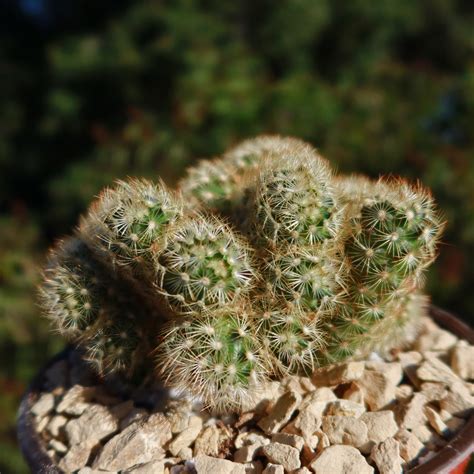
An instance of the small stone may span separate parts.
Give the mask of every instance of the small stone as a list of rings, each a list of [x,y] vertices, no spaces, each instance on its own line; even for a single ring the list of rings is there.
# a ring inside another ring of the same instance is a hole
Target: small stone
[[[419,379],[426,382],[441,382],[450,385],[457,383],[462,383],[462,379],[452,371],[450,367],[433,355],[425,355],[425,361],[420,364],[416,373]]]
[[[276,381],[267,381],[259,385],[258,389],[253,392],[251,399],[244,403],[242,407],[242,412],[253,411],[261,414],[274,404],[277,399],[282,395],[282,388],[280,383]]]
[[[77,470],[77,474],[103,474],[105,471],[102,471],[94,470],[91,468],[87,466],[82,468],[78,471]],[[107,471],[108,472],[110,473],[112,471]]]
[[[161,461],[152,461],[148,463],[140,465],[124,472],[124,474],[165,474],[165,465],[162,459]]]
[[[421,424],[423,425],[418,425],[412,428],[411,432],[425,445],[432,441],[434,438],[435,433],[432,430],[432,429],[425,424]]]
[[[350,445],[355,447],[359,447],[367,442],[368,429],[365,423],[358,419],[354,419],[353,417],[339,416],[324,416],[322,424],[322,429],[327,436],[331,444],[339,444]]]
[[[323,431],[319,430],[314,433],[314,434],[318,441],[317,447],[317,451],[320,452],[330,446],[330,442],[328,436]]]
[[[374,446],[369,457],[375,462],[380,474],[402,474],[403,470],[402,466],[403,460],[400,455],[399,446],[399,442],[393,438],[389,438],[384,441]]]
[[[412,386],[407,384],[402,384],[398,386],[397,385],[395,392],[395,396],[397,400],[406,401],[413,395],[414,390]]]
[[[194,458],[194,467],[197,474],[246,474],[244,465],[226,460],[207,456],[205,455],[200,455]]]
[[[70,420],[65,427],[65,432],[70,446],[77,445],[85,443],[89,446],[93,446],[106,437],[114,433],[118,430],[118,420],[113,416],[108,408],[101,405],[91,404],[89,409],[82,415],[78,418]]]
[[[167,412],[167,417],[171,428],[171,432],[174,434],[180,433],[188,427],[190,415],[192,411],[192,405],[190,401],[185,402],[180,400],[172,402],[168,407]]]
[[[56,438],[60,437],[64,427],[69,420],[69,419],[62,415],[59,415],[52,417],[47,426],[46,429],[51,435],[52,436]]]
[[[311,472],[308,468],[304,467],[303,467],[299,469],[295,471],[294,470],[294,474],[311,474]]]
[[[199,434],[202,428],[203,424],[202,418],[198,416],[191,416],[189,419],[188,427],[182,431],[179,435],[174,438],[172,442],[168,446],[168,450],[172,455],[177,456],[179,452],[182,448],[188,447],[192,444]]]
[[[321,452],[311,463],[310,466],[315,474],[373,474],[374,470],[367,462],[366,460],[356,448],[346,445],[335,445],[329,447]]]
[[[317,369],[313,374],[311,379],[314,385],[322,387],[333,386],[358,380],[364,373],[364,362],[348,362],[341,364],[335,365],[325,368]]]
[[[66,452],[67,452],[68,448],[61,442],[60,441],[55,439],[51,439],[48,444],[48,446],[56,452],[62,454]]]
[[[449,392],[440,402],[440,408],[452,414],[461,417],[467,417],[470,413],[474,407],[474,397],[470,396],[471,395],[465,396],[458,392]]]
[[[217,457],[220,450],[220,446],[224,441],[230,437],[230,433],[226,430],[221,430],[215,425],[211,425],[202,430],[196,439],[194,445],[194,456],[202,454]]]
[[[394,381],[394,371],[387,374],[372,370],[365,370],[364,375],[357,381],[357,385],[363,390],[365,401],[372,411],[376,411],[385,407],[395,399],[395,390],[397,385]]]
[[[360,446],[360,450],[365,453],[370,453],[370,452],[374,445],[384,441],[388,438],[394,436],[398,430],[398,426],[395,420],[393,411],[388,411],[370,412],[364,413],[359,419],[367,425],[367,441],[364,445]]]
[[[282,465],[285,470],[290,471],[297,469],[301,466],[300,456],[299,450],[291,446],[284,444],[273,442],[265,446],[264,446],[262,450],[264,455],[268,458],[271,463],[278,464]]]
[[[395,436],[399,443],[399,448],[400,454],[406,463],[409,463],[420,455],[421,452],[424,448],[424,444],[412,433],[405,429],[401,429]]]
[[[64,413],[76,416],[82,415],[85,411],[91,407],[91,401],[94,395],[95,387],[86,387],[79,385],[75,385],[66,392],[61,401],[56,408],[56,413]]]
[[[410,351],[408,352],[400,352],[397,356],[402,366],[403,371],[413,384],[415,387],[419,387],[420,381],[416,373],[419,365],[422,361],[423,357],[421,353],[414,351]]]
[[[348,400],[341,399],[343,400],[338,400],[328,403],[325,413],[328,416],[358,417],[363,414],[366,410],[364,405]]]
[[[447,351],[453,347],[459,339],[453,334],[445,330],[438,328],[438,329],[430,331],[424,334],[421,334],[417,339],[414,345],[415,349],[421,352],[430,351]]]
[[[362,389],[355,383],[351,383],[349,387],[344,392],[342,398],[363,405],[364,403],[364,393]]]
[[[187,447],[183,447],[179,452],[177,456],[179,458],[185,461],[192,459],[193,455],[193,452],[191,448]]]
[[[417,391],[410,400],[410,401],[397,407],[397,419],[401,428],[411,429],[417,426],[425,424],[427,420],[425,415],[424,408],[427,402],[427,397],[423,394]]]
[[[389,382],[396,386],[400,383],[403,377],[403,370],[402,366],[400,362],[369,361],[365,361],[365,366],[366,370],[378,372],[383,373]]]
[[[438,401],[445,397],[448,392],[446,388],[445,384],[438,382],[425,382],[421,384],[420,390],[425,396],[428,402],[434,401]]]
[[[236,438],[234,443],[236,448],[239,449],[246,445],[257,444],[267,444],[271,441],[260,433],[253,431],[248,432],[244,432],[239,434]]]
[[[301,402],[302,398],[300,394],[296,392],[287,392],[280,397],[268,416],[262,419],[258,424],[266,434],[270,434],[278,432],[290,419],[296,408]]]
[[[43,393],[39,398],[37,402],[32,406],[31,411],[35,416],[40,417],[46,416],[48,414],[54,409],[55,401],[54,396],[50,393]]]
[[[460,341],[456,346],[452,352],[451,359],[451,366],[454,372],[458,375],[463,379],[468,380],[474,380],[474,346],[469,344],[465,341]]]
[[[264,470],[262,474],[284,474],[284,470],[283,466],[269,463]]]
[[[315,390],[307,395],[302,401],[300,406],[300,410],[301,410],[311,405],[318,408],[318,411],[322,407],[324,408],[328,402],[337,400],[337,397],[331,389],[327,387],[320,387]]]
[[[70,447],[68,451],[65,455],[61,460],[59,466],[63,471],[68,472],[73,472],[85,467],[87,463],[91,453],[91,446],[77,444]]]
[[[140,421],[144,421],[149,414],[148,411],[142,408],[133,408],[124,418],[120,420],[120,431],[122,431],[130,425],[135,422]]]
[[[151,414],[145,422],[136,422],[129,426],[123,431],[108,441],[97,456],[92,466],[94,468],[108,470],[124,470],[136,465],[147,463],[153,460],[160,460],[164,453],[164,446],[172,437],[169,421],[161,413]]]
[[[440,416],[434,409],[429,406],[425,406],[425,413],[429,423],[432,427],[439,435],[443,435],[448,432],[448,428]]]
[[[244,464],[246,474],[262,474],[264,468],[263,467],[263,463],[259,460],[257,460],[252,462]]]
[[[289,423],[282,431],[291,434],[301,434],[305,440],[306,443],[310,444],[310,439],[314,432],[320,428],[322,421],[322,414],[312,412],[312,406],[308,406],[299,413],[293,422]]]
[[[304,443],[304,439],[300,436],[294,434],[282,433],[277,433],[272,436],[272,441],[277,443],[286,444],[295,448],[300,451],[303,447]]]
[[[245,463],[253,461],[257,456],[261,455],[263,445],[259,443],[247,445],[237,450],[234,454],[234,462]]]

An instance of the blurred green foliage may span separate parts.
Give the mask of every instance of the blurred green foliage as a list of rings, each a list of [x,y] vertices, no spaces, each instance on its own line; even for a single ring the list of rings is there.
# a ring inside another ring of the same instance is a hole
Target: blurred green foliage
[[[370,174],[393,173],[420,180],[430,187],[449,221],[440,258],[428,280],[434,302],[468,317],[474,313],[474,264],[474,209],[474,3],[460,0],[381,0],[377,2],[366,0],[271,0],[228,2],[213,0],[134,1],[104,2],[101,9],[92,1],[80,0],[68,2],[42,2],[52,10],[42,24],[18,10],[3,21],[0,37],[0,349],[0,472],[25,472],[17,451],[12,450],[16,406],[26,385],[43,361],[61,345],[40,318],[34,300],[34,289],[45,248],[75,225],[78,215],[100,188],[126,175],[161,176],[172,184],[186,166],[198,157],[215,155],[240,139],[266,131],[294,135],[314,143],[342,171]],[[55,19],[55,4],[75,6]]]

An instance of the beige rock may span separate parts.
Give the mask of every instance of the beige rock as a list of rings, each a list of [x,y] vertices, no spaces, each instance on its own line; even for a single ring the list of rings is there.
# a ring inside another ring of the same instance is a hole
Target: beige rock
[[[398,358],[402,366],[403,371],[414,385],[416,387],[420,387],[420,381],[416,373],[419,365],[422,361],[423,357],[421,353],[414,351],[410,351],[406,352],[402,352],[398,354]]]
[[[299,379],[300,384],[302,388],[303,388],[305,392],[313,392],[316,388],[316,386],[314,385],[309,377],[306,377],[300,376]]]
[[[453,350],[451,357],[451,366],[454,372],[458,375],[463,379],[468,380],[474,380],[474,346],[469,344],[465,341],[460,341]]]
[[[395,438],[399,443],[399,447],[400,455],[406,463],[410,463],[414,459],[418,457],[424,448],[424,444],[412,433],[405,429],[401,429],[395,436]]]
[[[384,374],[388,381],[396,386],[400,383],[403,377],[403,369],[401,363],[397,361],[397,362],[371,361],[366,361],[365,366],[366,370],[378,372]]]
[[[356,382],[363,392],[365,401],[372,411],[376,411],[382,409],[395,399],[396,382],[395,384],[394,371],[386,373],[370,370],[365,370],[363,376]]]
[[[374,445],[384,441],[388,438],[394,436],[398,430],[398,426],[395,420],[393,411],[388,411],[370,412],[364,413],[359,419],[367,425],[367,442],[363,445],[360,446],[360,450],[364,453],[370,453]]]
[[[289,376],[287,377],[281,381],[282,389],[283,387],[284,392],[290,391],[291,392],[297,392],[301,395],[304,396],[308,391],[301,383],[301,378],[297,376]],[[314,391],[314,387],[313,385],[313,389]]]
[[[92,468],[108,470],[124,470],[138,464],[142,464],[161,459],[165,456],[163,447],[172,437],[169,421],[161,413],[151,414],[145,422],[136,422],[129,426],[123,431],[108,441],[94,461]]]
[[[39,398],[33,406],[32,405],[31,411],[34,415],[38,417],[42,417],[48,415],[54,408],[55,404],[55,400],[53,394],[49,393],[43,393]]]
[[[425,382],[421,384],[420,390],[425,396],[428,402],[434,401],[438,401],[445,397],[448,394],[445,383],[435,382]]]
[[[189,447],[184,447],[178,452],[177,457],[185,461],[191,460],[193,457],[193,450]]]
[[[57,416],[52,417],[49,422],[46,429],[52,436],[56,438],[60,437],[61,434],[64,427],[68,421],[66,417],[61,415],[57,415]]]
[[[343,383],[347,383],[358,379],[363,375],[364,369],[364,362],[348,362],[342,364],[334,365],[326,368],[322,368],[315,371],[311,379],[314,385],[322,387],[332,386],[336,386]]]
[[[262,474],[284,474],[284,470],[283,466],[269,463],[264,470]]]
[[[257,460],[252,462],[244,464],[246,474],[262,474],[264,469],[263,464],[260,460]]]
[[[445,435],[448,431],[448,427],[441,418],[439,414],[433,408],[429,406],[425,406],[425,413],[429,423],[432,427],[439,435]]]
[[[267,444],[271,441],[259,432],[253,431],[248,432],[244,432],[239,434],[236,438],[234,443],[236,448],[239,449],[246,445],[257,444]]]
[[[327,435],[323,431],[319,430],[315,432],[315,437],[318,439],[317,450],[318,453],[322,451],[330,446],[330,441]]]
[[[301,402],[302,398],[300,394],[296,392],[287,392],[280,397],[275,405],[270,412],[268,416],[262,419],[258,424],[266,434],[270,434],[278,432],[290,419],[296,409]]]
[[[51,439],[48,444],[48,447],[52,449],[56,452],[61,454],[67,452],[68,448],[63,443],[58,440],[54,439]]]
[[[148,411],[144,409],[140,408],[133,408],[124,418],[120,420],[120,431],[122,431],[127,427],[133,423],[139,421],[144,421],[148,415]]]
[[[91,401],[95,393],[96,387],[85,387],[81,385],[75,385],[65,393],[62,399],[56,408],[56,413],[63,413],[76,416],[82,415],[85,411],[91,407]]]
[[[397,418],[400,428],[412,429],[417,426],[425,424],[427,420],[425,415],[424,408],[428,401],[425,395],[417,391],[408,402],[397,407]]]
[[[190,416],[192,411],[192,403],[189,401],[185,401],[180,400],[176,401],[173,401],[168,407],[166,415],[170,424],[172,434],[180,433],[188,427],[189,421]]]
[[[267,457],[270,462],[275,464],[279,464],[283,466],[285,470],[290,471],[297,469],[301,466],[300,455],[299,450],[291,446],[285,444],[277,443],[273,442],[263,447],[263,454]]]
[[[367,462],[357,449],[351,446],[343,445],[335,445],[329,447],[321,452],[310,464],[311,469],[317,474],[373,474],[374,470]]]
[[[228,433],[223,430],[222,431],[215,425],[211,425],[202,430],[196,439],[194,445],[194,456],[202,454],[217,457],[219,453],[219,449],[221,444],[225,439],[229,437],[229,433]]]
[[[438,358],[432,355],[425,355],[425,360],[421,363],[416,372],[419,379],[426,382],[439,382],[447,384],[449,386],[453,384],[463,384],[462,379],[452,371],[450,367],[443,362]]]
[[[412,386],[407,384],[402,384],[398,386],[397,385],[395,392],[395,396],[397,400],[406,401],[413,395],[414,390]]]
[[[204,455],[200,455],[194,458],[194,466],[197,474],[246,474],[245,466],[242,464],[232,462],[227,460],[211,457]]]
[[[403,470],[402,466],[403,460],[400,455],[399,442],[393,438],[387,438],[386,440],[374,446],[369,457],[375,462],[380,474],[402,474]]]
[[[310,437],[320,428],[322,421],[322,414],[316,413],[312,411],[311,407],[307,407],[299,413],[293,422],[292,422],[283,429],[283,431],[292,434],[301,434],[305,440],[309,444]]]
[[[468,416],[474,407],[474,397],[468,395],[464,395],[458,392],[449,392],[440,402],[440,408],[452,414],[460,417],[464,417]]]
[[[337,397],[331,389],[327,387],[321,387],[306,395],[300,405],[300,410],[304,409],[309,406],[313,406],[312,411],[317,413],[322,407],[323,411],[327,403],[328,402],[337,400]]]
[[[91,447],[86,444],[84,445],[80,445],[78,444],[71,446],[66,454],[61,460],[59,464],[60,469],[66,472],[73,472],[85,467],[88,461],[89,457],[91,453]]]
[[[363,405],[364,403],[364,393],[362,389],[355,383],[351,383],[351,385],[344,392],[342,398]]]
[[[84,443],[91,447],[104,438],[118,431],[119,426],[117,418],[113,416],[108,407],[95,404],[90,404],[88,410],[82,414],[79,418],[71,419],[66,425],[64,430],[70,446],[76,445]]]
[[[434,432],[429,426],[425,424],[421,424],[416,426],[412,428],[411,432],[425,445],[433,441],[435,436]]]
[[[263,444],[257,443],[255,444],[247,445],[237,450],[234,454],[234,462],[242,463],[246,463],[251,462],[258,456],[262,453]]]
[[[294,434],[282,433],[275,433],[272,437],[272,441],[277,443],[286,444],[295,448],[300,451],[303,447],[304,443],[304,439],[300,436]]]
[[[42,433],[45,430],[51,419],[50,417],[46,416],[43,417],[36,420],[39,420],[36,425],[36,430],[38,433]]]
[[[124,472],[124,474],[165,474],[165,465],[163,461],[153,461],[148,463],[138,466]],[[105,471],[100,471],[103,472]]]
[[[456,343],[458,339],[454,334],[445,330],[439,328],[434,330],[433,330],[419,336],[416,341],[414,345],[415,349],[421,352],[430,351],[446,351],[452,348]]]
[[[93,469],[87,466],[82,468],[78,471],[77,470],[77,474],[104,474],[104,471],[93,470]],[[114,472],[112,471],[107,471],[109,474]],[[116,474],[118,473],[113,473]]]
[[[242,412],[253,411],[261,414],[267,411],[282,395],[282,387],[280,383],[276,381],[266,381],[268,382],[261,383],[258,388],[252,393],[252,397],[242,405]]]
[[[304,467],[303,467],[299,469],[295,471],[294,470],[294,474],[311,474],[311,472],[308,468]]]
[[[324,416],[322,424],[322,430],[328,437],[331,444],[343,444],[358,447],[364,444],[368,441],[367,437],[368,429],[366,424],[362,421],[356,418],[343,416]]]
[[[325,415],[331,416],[358,417],[363,414],[366,410],[364,405],[348,400],[341,399],[328,403],[325,411]]]
[[[181,449],[188,447],[193,443],[198,436],[202,428],[203,424],[202,418],[198,416],[191,416],[188,423],[188,427],[179,434],[170,442],[168,446],[168,450],[173,456],[177,456]]]

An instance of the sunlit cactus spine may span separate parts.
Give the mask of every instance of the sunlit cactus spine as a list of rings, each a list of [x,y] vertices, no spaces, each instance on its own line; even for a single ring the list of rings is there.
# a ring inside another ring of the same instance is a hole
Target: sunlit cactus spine
[[[47,269],[44,272],[44,280],[40,290],[40,301],[46,315],[51,321],[54,328],[69,341],[82,347],[86,358],[100,374],[119,372],[131,374],[136,367],[142,364],[144,356],[150,348],[150,341],[142,332],[146,325],[140,311],[149,315],[149,309],[139,305],[134,297],[127,292],[125,287],[98,261],[85,243],[77,237],[72,237],[61,243],[51,253]]]
[[[196,214],[190,216],[168,233],[166,246],[157,258],[156,271],[157,275],[156,284],[159,292],[164,296],[175,311],[181,313],[197,310],[208,310],[232,303],[251,289],[255,274],[252,263],[251,251],[247,243],[235,234],[233,230],[220,219],[212,215]]]
[[[81,235],[97,254],[114,265],[118,266],[117,270],[128,269],[131,274],[146,278],[153,270],[153,258],[166,244],[167,229],[178,221],[183,215],[183,206],[180,198],[172,192],[167,189],[163,183],[153,183],[144,179],[130,179],[126,181],[118,181],[115,187],[105,189],[92,205],[85,217],[81,220],[80,231]]]
[[[225,307],[211,313],[194,314],[192,318],[172,321],[162,332],[156,355],[157,367],[163,378],[176,390],[197,397],[205,405],[213,410],[220,411],[238,410],[246,402],[250,401],[270,374],[265,360],[265,356],[252,321],[240,306]]]

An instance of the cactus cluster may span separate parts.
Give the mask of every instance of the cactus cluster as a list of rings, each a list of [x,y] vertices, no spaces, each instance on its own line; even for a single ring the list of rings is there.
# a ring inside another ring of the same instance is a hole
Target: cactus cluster
[[[200,398],[206,405],[221,411],[240,409],[258,390],[264,380],[299,373],[310,373],[318,367],[363,355],[374,349],[383,351],[416,335],[417,319],[426,312],[427,298],[422,292],[424,271],[433,262],[443,225],[429,192],[421,186],[394,179],[372,181],[364,177],[335,175],[329,163],[308,144],[293,138],[265,136],[246,141],[213,161],[202,161],[188,171],[176,190],[170,190],[161,182],[154,183],[141,179],[130,179],[104,191],[83,217],[73,236],[58,245],[51,253],[40,292],[43,309],[57,331],[81,348],[99,373],[120,372],[130,376],[146,364],[153,364],[156,374],[172,387]]]

